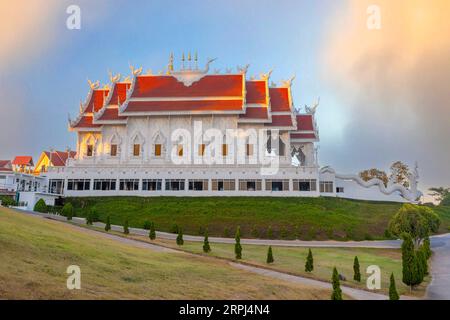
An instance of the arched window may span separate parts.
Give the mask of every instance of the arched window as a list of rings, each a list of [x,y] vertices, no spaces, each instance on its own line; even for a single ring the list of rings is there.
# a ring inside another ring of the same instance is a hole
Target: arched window
[[[152,145],[151,155],[156,158],[162,158],[165,156],[166,150],[166,139],[160,131],[159,131],[153,136],[152,140],[153,144]]]
[[[131,143],[131,156],[137,158],[137,157],[141,157],[143,153],[143,146],[145,142],[145,140],[141,133],[138,132],[132,136]]]

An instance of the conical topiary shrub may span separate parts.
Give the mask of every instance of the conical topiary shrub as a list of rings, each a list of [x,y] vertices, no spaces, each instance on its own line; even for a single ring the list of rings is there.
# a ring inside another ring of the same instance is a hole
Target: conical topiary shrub
[[[312,252],[310,248],[309,250],[305,265],[305,271],[308,272],[312,272],[314,268],[314,266],[313,257]]]
[[[266,262],[269,264],[274,262],[273,254],[272,249],[271,245],[270,247],[269,245],[267,256]]]

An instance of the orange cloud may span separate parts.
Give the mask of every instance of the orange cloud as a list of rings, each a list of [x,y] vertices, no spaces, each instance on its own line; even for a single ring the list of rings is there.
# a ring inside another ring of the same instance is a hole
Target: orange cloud
[[[388,162],[399,158],[410,162],[418,159],[422,172],[422,181],[426,187],[433,185],[450,185],[450,172],[447,168],[450,161],[450,59],[450,2],[446,0],[351,0],[346,16],[335,16],[328,24],[331,28],[326,36],[323,51],[323,75],[342,105],[342,111],[351,120],[349,126],[345,129],[348,148],[362,157],[367,164],[371,157]],[[368,17],[366,10],[372,4],[378,5],[381,11],[381,30],[369,30],[366,25]]]

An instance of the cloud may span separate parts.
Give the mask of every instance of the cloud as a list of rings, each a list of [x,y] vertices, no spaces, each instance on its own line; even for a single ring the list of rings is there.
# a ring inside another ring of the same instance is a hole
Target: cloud
[[[62,1],[54,0],[40,1],[42,0],[28,0],[26,1],[4,1],[0,2],[0,20],[2,24],[2,28],[0,28],[0,60],[1,62],[0,67],[6,67],[18,63],[25,63],[42,54],[50,47],[54,40],[57,30],[57,22],[58,12],[65,13],[65,8]]]
[[[450,185],[450,74],[450,21],[448,17],[450,13],[450,2],[443,0],[426,1],[422,0],[381,0],[377,1],[351,0],[346,16],[336,16],[328,23],[329,31],[325,36],[323,52],[323,76],[333,95],[337,97],[342,112],[348,119],[344,132],[345,145],[332,151],[340,157],[340,165],[347,170],[352,167],[371,166],[385,167],[395,160],[403,160],[413,165],[414,159],[418,161],[423,189],[433,185]],[[367,7],[375,2],[381,10],[381,30],[369,30],[366,23],[368,18]]]

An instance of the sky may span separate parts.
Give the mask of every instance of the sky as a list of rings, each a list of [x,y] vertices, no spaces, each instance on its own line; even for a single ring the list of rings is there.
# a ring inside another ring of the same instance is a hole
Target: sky
[[[89,90],[87,79],[108,83],[108,71],[130,75],[129,64],[157,72],[165,69],[171,52],[175,54],[175,68],[183,52],[198,52],[200,65],[210,58],[218,58],[210,68],[224,70],[250,64],[248,75],[256,77],[273,69],[271,81],[277,82],[296,76],[292,87],[295,107],[311,104],[320,96],[317,120],[320,132],[319,164],[333,166],[338,172],[351,173],[374,167],[387,170],[392,162],[401,160],[413,167],[415,161],[419,163],[420,187],[423,191],[432,186],[450,186],[450,59],[450,20],[450,2],[443,0],[334,0],[302,1],[230,0],[152,1],[98,0],[94,1],[60,0],[0,0],[0,160],[20,155],[32,155],[35,161],[42,150],[75,148],[75,134],[67,131],[68,113],[74,118],[78,112],[80,100],[85,100]],[[81,30],[69,30],[66,26],[68,5],[78,5],[81,11]],[[367,20],[373,18],[373,12],[367,9],[374,4],[379,8],[380,28],[368,29]]]

